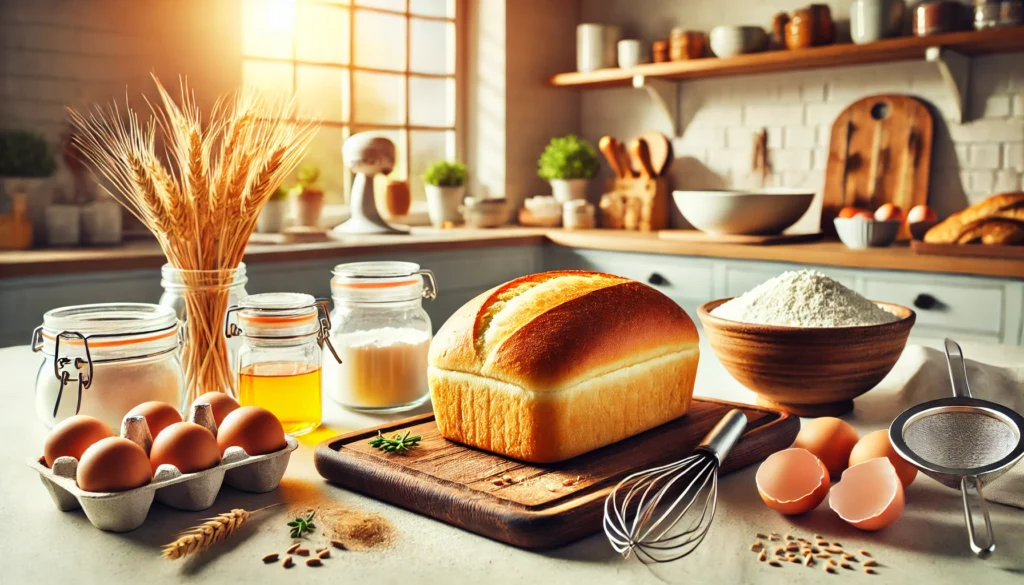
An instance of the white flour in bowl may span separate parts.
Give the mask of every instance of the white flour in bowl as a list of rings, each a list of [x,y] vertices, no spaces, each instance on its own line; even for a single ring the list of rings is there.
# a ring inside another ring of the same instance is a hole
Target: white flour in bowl
[[[715,308],[710,314],[725,319],[754,324],[818,328],[861,326],[877,325],[897,321],[897,316],[879,307],[861,295],[815,270],[802,270],[786,272]]]

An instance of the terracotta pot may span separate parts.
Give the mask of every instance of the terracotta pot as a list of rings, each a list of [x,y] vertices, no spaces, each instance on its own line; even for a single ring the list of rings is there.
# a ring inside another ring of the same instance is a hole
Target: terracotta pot
[[[705,34],[701,32],[689,31],[683,31],[680,29],[673,29],[670,41],[669,56],[672,61],[686,60],[700,58],[704,56],[707,43],[707,39]]]
[[[656,63],[669,61],[669,41],[665,40],[660,40],[652,42],[652,61]]]
[[[833,43],[835,35],[835,27],[832,18],[829,6],[825,4],[811,4],[807,9],[810,13],[813,25],[812,42],[813,46],[819,46]]]
[[[313,227],[319,227],[321,213],[322,213],[324,195],[322,191],[317,189],[305,188],[299,194],[295,195],[291,198],[291,207],[294,224],[298,226]]]

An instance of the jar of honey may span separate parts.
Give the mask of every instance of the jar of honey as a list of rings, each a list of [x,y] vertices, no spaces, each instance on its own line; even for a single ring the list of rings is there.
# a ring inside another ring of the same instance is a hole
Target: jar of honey
[[[242,340],[237,359],[236,380],[240,404],[261,406],[272,412],[281,422],[286,433],[296,436],[308,433],[319,426],[322,418],[321,367],[322,344],[326,343],[337,359],[329,339],[330,324],[326,301],[318,301],[309,295],[297,293],[265,293],[247,296],[227,310],[225,333],[229,338],[238,337]]]

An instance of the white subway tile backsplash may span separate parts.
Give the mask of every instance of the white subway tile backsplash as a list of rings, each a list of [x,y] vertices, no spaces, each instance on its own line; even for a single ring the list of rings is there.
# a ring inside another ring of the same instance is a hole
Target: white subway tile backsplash
[[[812,148],[816,146],[816,139],[814,126],[789,126],[784,129],[784,134],[783,145],[787,148]]]
[[[805,106],[806,114],[806,123],[810,125],[825,125],[830,127],[839,115],[849,104],[845,102],[830,102],[821,104],[809,104]]]
[[[1019,191],[1021,188],[1021,174],[1015,171],[1007,170],[996,171],[993,189],[993,193]]]
[[[979,96],[980,99],[974,99],[969,102],[969,114],[971,118],[1003,118],[1011,116],[1012,106],[1011,95],[1007,94],[998,94],[1000,95],[983,96]]]
[[[783,150],[773,150],[769,153],[772,169],[776,171],[808,171],[812,169],[812,151],[809,149],[785,149]]]
[[[807,103],[819,102],[823,102],[827,99],[826,83],[806,83],[800,87],[800,96],[801,100]]]
[[[1024,142],[1024,120],[1016,119],[980,119],[962,124],[949,124],[949,132],[953,141],[959,143],[1004,142]]]
[[[752,153],[750,149],[722,149],[709,152],[707,163],[708,168],[719,173],[726,173],[732,171],[750,171],[752,167]]]
[[[964,168],[968,167],[969,163],[969,146],[965,144],[959,144],[954,147],[957,160],[960,166]]]
[[[1011,106],[1012,115],[1016,117],[1024,117],[1024,93],[1019,94],[1012,95],[1012,108]]]
[[[804,123],[804,107],[799,104],[775,104],[771,105],[756,104],[746,106],[744,114],[744,121],[747,126],[791,125],[800,125]]]
[[[753,144],[755,130],[745,127],[726,128],[726,147],[732,149],[749,147]]]
[[[969,168],[979,170],[1000,168],[1001,162],[1001,146],[998,144],[976,144],[970,146],[969,153]]]
[[[970,190],[979,193],[992,193],[995,182],[995,173],[992,171],[969,171],[970,181]]]
[[[818,147],[813,150],[812,155],[812,169],[817,170],[826,170],[829,157],[829,149],[826,147]]]
[[[817,139],[816,141],[818,146],[829,146],[831,143],[831,136],[832,126],[830,125],[821,124],[817,126],[816,131]]]
[[[721,128],[693,127],[689,127],[683,132],[682,141],[684,150],[695,146],[706,149],[723,149],[726,145],[725,135],[725,130]]]
[[[1003,155],[1002,168],[1012,170],[1019,172],[1024,172],[1024,144],[1020,143],[1015,143],[1011,144],[1006,144],[1003,150]]]

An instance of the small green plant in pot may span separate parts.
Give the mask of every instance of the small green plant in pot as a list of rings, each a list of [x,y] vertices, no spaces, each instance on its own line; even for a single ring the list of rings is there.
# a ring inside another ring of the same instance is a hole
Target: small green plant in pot
[[[542,179],[549,181],[552,187],[552,193],[559,202],[565,202],[574,199],[586,199],[587,181],[595,177],[600,168],[596,151],[590,143],[574,135],[569,135],[552,138],[538,160],[538,176]]]
[[[26,213],[32,224],[33,240],[37,243],[47,242],[46,219],[47,211],[51,198],[45,189],[48,178],[52,176],[56,169],[56,158],[53,150],[43,135],[36,132],[21,130],[0,130],[0,213],[5,213],[16,206]],[[77,243],[77,206],[74,210],[75,233],[69,234]]]
[[[428,167],[424,175],[425,191],[428,207],[428,213],[433,226],[439,228],[447,222],[457,224],[462,222],[462,217],[459,209],[464,197],[467,172],[465,165],[459,162],[449,161],[440,161],[432,164]]]
[[[301,166],[298,170],[298,184],[292,188],[290,194],[292,205],[292,216],[296,226],[319,227],[320,219],[323,207],[324,194],[318,183],[320,175],[320,169],[318,165],[308,163]]]

